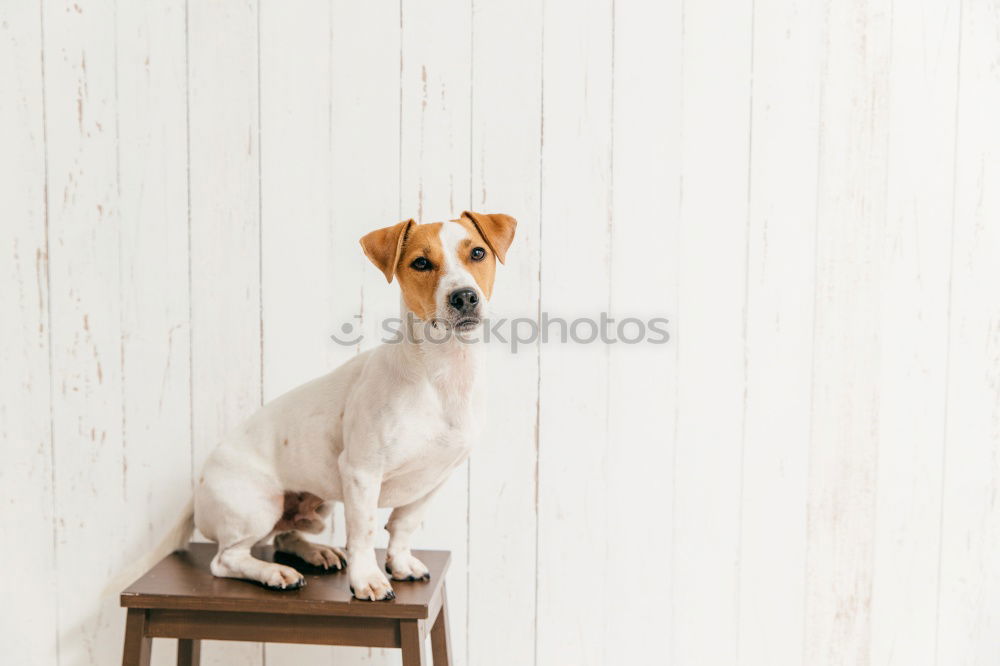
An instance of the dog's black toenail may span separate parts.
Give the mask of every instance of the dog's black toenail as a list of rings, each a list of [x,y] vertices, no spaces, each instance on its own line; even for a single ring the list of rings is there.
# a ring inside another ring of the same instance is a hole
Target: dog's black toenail
[[[277,591],[289,591],[298,589],[304,587],[307,581],[304,578],[292,583],[284,585],[272,585],[265,583],[261,583],[262,586],[267,589]]]

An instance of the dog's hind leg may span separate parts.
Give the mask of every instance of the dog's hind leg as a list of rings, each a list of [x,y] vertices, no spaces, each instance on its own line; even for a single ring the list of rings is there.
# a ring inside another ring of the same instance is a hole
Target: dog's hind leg
[[[250,546],[258,540],[254,538],[225,548],[221,547],[211,564],[211,572],[217,576],[255,580],[272,589],[296,589],[305,585],[305,578],[295,569],[289,566],[261,560],[251,555]]]
[[[313,565],[325,569],[341,570],[346,566],[347,562],[346,552],[336,547],[318,544],[308,540],[298,531],[290,531],[278,534],[275,538],[275,547],[277,551],[292,554]]]
[[[326,569],[342,570],[346,565],[347,557],[345,552],[335,547],[318,544],[306,539],[303,533],[319,534],[326,526],[326,519],[332,511],[332,504],[310,493],[301,492],[297,493],[286,492],[284,499],[284,512],[281,520],[276,527],[279,531],[274,541],[276,551],[292,554],[312,565]]]
[[[283,493],[275,481],[254,470],[215,459],[209,459],[195,493],[195,521],[199,530],[219,544],[219,549],[211,563],[211,571],[216,576],[254,580],[273,589],[295,589],[305,584],[304,576],[292,567],[259,559],[251,555],[251,547],[265,540],[274,532],[283,514]]]

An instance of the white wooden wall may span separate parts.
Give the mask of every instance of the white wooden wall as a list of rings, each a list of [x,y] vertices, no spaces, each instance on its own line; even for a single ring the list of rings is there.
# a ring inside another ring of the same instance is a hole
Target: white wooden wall
[[[7,602],[0,614],[2,662],[21,665],[109,664],[118,661],[124,614],[100,589],[116,570],[156,542],[190,492],[192,475],[219,437],[262,402],[356,354],[326,336],[358,314],[371,338],[398,298],[356,246],[361,234],[405,217],[439,220],[468,209],[511,213],[521,221],[508,265],[500,270],[495,307],[506,314],[669,316],[673,337],[669,346],[534,346],[516,355],[491,348],[489,433],[431,510],[418,545],[454,551],[448,582],[458,664],[564,666],[614,664],[995,666],[1000,660],[1000,11],[997,0],[446,0],[442,2],[319,0],[2,0],[0,9],[0,552]],[[208,644],[205,663],[257,666],[398,664],[391,650]],[[155,663],[170,664],[174,647],[155,646]]]

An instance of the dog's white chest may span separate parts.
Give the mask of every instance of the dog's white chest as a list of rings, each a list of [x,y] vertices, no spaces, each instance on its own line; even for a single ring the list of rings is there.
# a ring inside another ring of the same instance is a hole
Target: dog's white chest
[[[399,396],[406,408],[396,411],[399,417],[393,428],[393,436],[386,438],[383,453],[385,465],[379,504],[383,506],[399,506],[422,497],[446,479],[449,474],[468,457],[475,430],[474,403],[469,392],[456,396],[447,393],[443,394],[428,382],[408,395]]]

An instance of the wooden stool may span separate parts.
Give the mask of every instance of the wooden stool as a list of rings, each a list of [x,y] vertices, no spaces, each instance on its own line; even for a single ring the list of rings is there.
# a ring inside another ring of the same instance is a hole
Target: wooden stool
[[[401,648],[404,666],[427,665],[423,644],[430,633],[434,666],[449,666],[450,656],[444,577],[451,555],[446,551],[414,551],[414,555],[429,566],[431,581],[413,582],[392,581],[396,597],[393,601],[372,602],[353,599],[345,572],[310,575],[305,565],[298,568],[307,578],[306,586],[294,591],[272,591],[247,581],[213,577],[208,565],[216,550],[215,544],[191,544],[189,551],[168,556],[121,594],[121,605],[128,609],[123,654],[123,666],[148,666],[153,638],[178,638],[178,665],[195,666],[199,663],[201,639]],[[253,551],[261,559],[274,560],[273,547]],[[385,552],[377,551],[380,566],[384,566]]]

